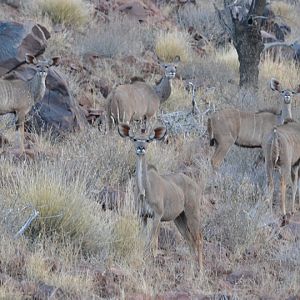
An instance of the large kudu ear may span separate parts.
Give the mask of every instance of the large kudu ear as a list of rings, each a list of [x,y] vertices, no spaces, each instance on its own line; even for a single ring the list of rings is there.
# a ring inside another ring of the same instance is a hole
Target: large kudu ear
[[[270,86],[272,90],[276,90],[280,92],[281,92],[280,86],[280,82],[277,80],[273,78],[272,78],[270,82]]]
[[[300,93],[300,83],[297,88],[292,92],[295,94],[296,94]]]
[[[35,64],[37,64],[37,60],[36,59],[33,55],[27,54],[26,53],[25,58],[26,63],[31,64],[37,65]]]
[[[49,64],[49,66],[58,66],[60,62],[60,59],[62,58],[58,57],[52,57],[54,58],[50,59]]]
[[[159,140],[163,139],[166,134],[167,130],[166,127],[160,126],[155,128],[154,127],[153,133],[150,137],[150,140],[155,140],[153,139]]]
[[[130,136],[130,126],[127,124],[120,124],[118,127],[118,131],[121,137],[125,138]]]
[[[177,55],[172,62],[174,64],[178,64],[180,61],[180,57],[181,56]]]

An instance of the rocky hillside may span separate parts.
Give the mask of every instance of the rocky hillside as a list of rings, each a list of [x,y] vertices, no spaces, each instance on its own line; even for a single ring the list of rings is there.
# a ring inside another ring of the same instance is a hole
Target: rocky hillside
[[[296,89],[299,85],[299,58],[300,6],[298,1],[287,0],[283,1],[271,0],[264,10],[263,42],[288,43],[289,47],[277,47],[263,53],[259,66],[259,90],[239,88],[239,60],[230,36],[219,19],[216,9],[223,10],[224,1],[192,0],[23,0],[5,0],[0,2],[0,76],[6,80],[31,80],[35,70],[24,62],[26,53],[42,58],[60,57],[60,66],[51,68],[46,79],[46,90],[43,99],[33,107],[27,117],[25,129],[26,155],[16,155],[15,115],[11,114],[1,115],[0,196],[0,299],[287,299],[300,299],[300,217],[299,210],[283,225],[279,201],[279,178],[275,177],[275,199],[272,213],[266,202],[266,179],[261,150],[232,147],[219,170],[213,172],[210,161],[215,149],[210,147],[206,128],[207,118],[217,111],[230,107],[250,112],[266,108],[280,109],[282,100],[278,92],[270,89],[270,78],[276,78],[284,89]],[[158,114],[159,121],[168,128],[168,136],[162,142],[153,142],[147,149],[147,161],[162,174],[184,173],[195,181],[200,191],[201,228],[204,238],[204,266],[200,272],[186,241],[181,236],[173,222],[162,222],[158,240],[158,252],[154,255],[147,245],[152,219],[144,231],[134,197],[136,155],[132,143],[127,139],[122,139],[116,129],[109,130],[107,123],[109,116],[108,105],[111,93],[118,86],[136,81],[143,81],[150,85],[157,85],[164,73],[164,64],[172,62],[180,56],[169,99],[162,104]],[[294,119],[298,121],[300,116],[298,96],[293,95],[292,112]],[[235,18],[239,19],[244,8],[242,1],[235,1]],[[287,192],[287,210],[291,211],[291,193]],[[193,113],[192,99],[196,104]]]

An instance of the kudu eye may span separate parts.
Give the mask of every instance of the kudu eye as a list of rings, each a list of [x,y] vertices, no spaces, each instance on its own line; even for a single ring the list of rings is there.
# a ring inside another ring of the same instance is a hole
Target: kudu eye
[[[149,137],[147,140],[146,138],[146,142],[149,143],[150,141]]]
[[[136,138],[132,138],[134,139],[132,140],[136,142],[138,140]]]

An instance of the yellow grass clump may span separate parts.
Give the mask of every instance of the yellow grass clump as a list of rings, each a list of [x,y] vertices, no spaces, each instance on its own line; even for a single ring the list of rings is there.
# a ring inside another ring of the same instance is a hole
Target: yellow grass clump
[[[155,50],[158,57],[162,60],[169,62],[173,61],[179,55],[181,62],[186,62],[190,60],[191,50],[190,37],[187,32],[182,32],[177,30],[170,32],[161,31],[158,35],[156,39],[155,46]]]
[[[136,215],[128,214],[129,215],[120,216],[117,221],[113,225],[113,237],[112,244],[113,250],[116,256],[123,261],[131,262],[132,258],[134,262],[138,258],[137,255],[143,252],[144,243],[140,235],[140,223]]]
[[[88,13],[88,9],[85,3],[81,0],[52,0],[50,1],[46,0],[40,0],[38,3],[43,15],[44,14],[49,16],[53,23],[58,24],[63,24],[69,26],[79,26],[84,24],[87,20]]]
[[[289,19],[293,14],[294,10],[294,7],[288,3],[287,3],[284,1],[278,1],[276,2],[272,2],[272,9],[274,12],[276,16],[280,16],[281,18],[285,18]]]
[[[239,68],[239,64],[238,55],[235,48],[232,45],[230,46],[220,50],[216,51],[216,60],[220,63],[222,63],[230,67],[236,71],[238,72]]]
[[[18,183],[16,186],[16,193],[23,204],[32,206],[39,212],[39,216],[31,225],[27,232],[34,238],[42,236],[48,237],[52,236],[61,241],[69,240],[75,245],[80,246],[83,251],[92,251],[98,248],[101,238],[100,231],[103,229],[99,222],[104,219],[94,217],[97,211],[94,203],[89,199],[84,191],[84,185],[83,174],[70,175],[67,166],[50,165],[46,163],[43,167],[39,168],[30,167],[24,172],[18,175]]]
[[[277,60],[274,61],[272,57],[267,57],[260,65],[260,77],[269,80],[272,78],[275,78],[280,81],[281,84],[286,88],[290,88],[294,89],[299,84],[299,80],[298,69],[294,62],[290,60],[283,60],[283,59],[279,61]]]

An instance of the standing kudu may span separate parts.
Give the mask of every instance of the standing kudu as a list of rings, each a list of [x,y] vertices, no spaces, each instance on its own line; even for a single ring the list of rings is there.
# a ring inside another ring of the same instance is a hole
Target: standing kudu
[[[298,186],[300,158],[300,124],[290,119],[287,123],[277,127],[275,127],[263,144],[263,147],[265,158],[266,171],[268,184],[268,199],[270,202],[270,206],[272,209],[272,201],[274,192],[273,171],[275,167],[280,167],[281,205],[283,220],[285,223],[286,215],[286,187],[288,183],[292,183],[292,213],[295,213],[295,199]],[[300,197],[299,199],[299,205],[300,203]]]
[[[45,80],[50,66],[57,66],[59,63],[60,57],[55,57],[49,60],[37,60],[34,56],[27,54],[25,57],[27,63],[35,67],[36,72],[32,79],[25,81],[18,79],[12,80],[0,79],[0,114],[15,113],[17,121],[16,122],[16,128],[18,132],[20,149],[20,153],[24,153],[24,126],[25,118],[35,103],[36,103],[42,99],[45,93],[46,86],[45,85]]]
[[[236,109],[225,109],[214,113],[212,117],[208,119],[208,130],[211,146],[216,145],[216,149],[211,160],[211,163],[214,169],[217,169],[222,163],[225,157],[233,144],[241,147],[252,148],[261,148],[263,141],[272,130],[275,125],[283,124],[285,120],[292,118],[291,109],[291,105],[292,95],[296,93],[300,93],[300,85],[296,91],[294,91],[281,89],[280,84],[277,80],[271,78],[271,90],[277,90],[282,96],[282,106],[280,114],[271,111],[247,112],[240,111]]]
[[[117,86],[111,93],[108,100],[108,107],[109,127],[112,128],[113,123],[117,124],[121,123],[125,123],[129,124],[131,120],[142,120],[144,116],[149,120],[155,115],[159,108],[160,104],[166,101],[169,97],[171,93],[171,80],[175,77],[177,65],[180,59],[177,57],[174,62],[167,64],[160,64],[164,69],[164,74],[156,86],[152,86],[142,81],[135,81],[130,84],[125,84]]]
[[[173,221],[181,234],[185,238],[189,245],[195,252],[200,267],[202,267],[202,260],[203,242],[202,233],[200,227],[200,194],[197,184],[189,177],[182,173],[178,173],[166,175],[160,175],[154,167],[147,165],[145,153],[146,154],[147,145],[154,140],[161,140],[165,135],[166,131],[165,127],[157,127],[148,134],[144,128],[137,134],[133,133],[129,125],[125,124],[120,124],[118,128],[121,138],[129,137],[135,146],[136,158],[136,173],[137,195],[140,206],[140,213],[146,225],[148,216],[153,218],[153,224],[150,237],[150,244],[154,243],[157,249],[158,234],[161,221]]]

